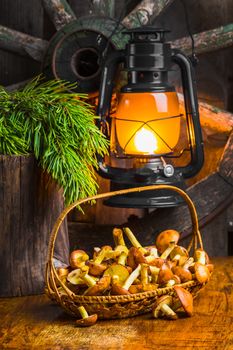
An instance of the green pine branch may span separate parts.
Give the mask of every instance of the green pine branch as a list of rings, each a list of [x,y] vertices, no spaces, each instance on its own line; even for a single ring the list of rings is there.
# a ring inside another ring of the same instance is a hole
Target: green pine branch
[[[63,188],[66,205],[78,199],[92,195],[96,193],[97,187],[94,169],[98,166],[96,155],[98,153],[102,155],[106,154],[108,149],[108,142],[104,136],[95,124],[96,117],[91,106],[85,102],[86,95],[69,92],[76,86],[63,81],[57,81],[41,82],[40,78],[36,78],[20,91],[12,92],[8,93],[4,88],[0,87],[0,153],[7,155],[22,155],[33,153],[38,160],[43,169],[49,173],[52,177]]]

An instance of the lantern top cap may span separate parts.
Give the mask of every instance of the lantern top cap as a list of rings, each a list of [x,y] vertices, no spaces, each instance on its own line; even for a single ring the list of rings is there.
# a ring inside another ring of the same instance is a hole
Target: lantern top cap
[[[123,34],[127,34],[131,36],[131,40],[135,41],[164,41],[165,35],[166,33],[170,32],[169,30],[162,28],[157,28],[153,26],[143,26],[139,27],[130,29],[127,29],[123,31]]]

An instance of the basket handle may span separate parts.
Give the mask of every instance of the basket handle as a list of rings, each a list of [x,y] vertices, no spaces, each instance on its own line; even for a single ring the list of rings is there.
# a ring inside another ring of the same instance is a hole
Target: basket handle
[[[203,249],[203,245],[201,236],[199,230],[198,220],[196,210],[194,205],[190,197],[181,189],[174,186],[168,185],[152,185],[150,186],[138,187],[130,189],[121,190],[113,192],[108,192],[104,193],[78,200],[74,202],[65,208],[59,216],[52,230],[49,243],[48,252],[48,263],[53,266],[53,259],[55,243],[58,232],[61,225],[68,213],[77,206],[90,201],[119,195],[123,194],[153,190],[161,190],[165,189],[175,191],[185,200],[190,212],[192,222],[193,230],[193,236],[188,248],[190,250],[194,242],[194,249],[196,249],[199,242],[199,244],[201,249]]]

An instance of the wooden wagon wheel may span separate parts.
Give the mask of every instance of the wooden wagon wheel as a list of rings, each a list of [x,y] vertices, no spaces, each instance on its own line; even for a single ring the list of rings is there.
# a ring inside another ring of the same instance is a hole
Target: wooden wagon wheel
[[[45,9],[56,28],[57,32],[50,43],[46,41],[6,27],[0,26],[0,48],[6,50],[25,56],[29,56],[32,59],[43,63],[43,68],[46,72],[48,67],[52,62],[51,76],[57,76],[61,78],[66,78],[67,76],[59,71],[60,67],[56,65],[56,54],[64,54],[63,48],[69,48],[69,41],[74,33],[83,28],[93,31],[94,35],[99,32],[101,40],[109,40],[110,44],[114,47],[120,48],[124,43],[121,36],[120,31],[112,35],[113,28],[116,24],[114,20],[107,18],[105,29],[102,22],[97,19],[78,19],[74,13],[66,0],[41,0]],[[217,170],[206,178],[196,183],[187,190],[196,205],[199,216],[200,222],[204,224],[233,201],[233,167],[232,163],[233,135],[232,131],[233,123],[233,114],[210,105],[201,101],[199,105],[201,118],[201,123],[203,128],[211,129],[213,133],[222,133],[228,137],[228,141],[225,148]],[[210,30],[195,34],[194,37],[196,54],[198,55],[232,46],[233,42],[233,23]],[[125,26],[130,28],[139,26],[141,23],[146,24],[167,9],[172,4],[174,0],[142,0],[122,21],[118,28]],[[93,0],[93,9],[107,16],[111,15],[111,6],[114,2],[110,0]],[[185,37],[172,42],[172,47],[177,47],[184,51],[186,54],[190,54],[191,50],[190,37]],[[150,214],[150,222],[156,221],[156,225],[158,229],[162,229],[164,224],[163,216],[158,215],[154,212]],[[188,220],[183,228],[186,218],[186,214],[182,211],[182,219],[179,224],[188,234],[190,226]],[[182,209],[178,208],[169,213],[170,222],[173,223],[175,217],[180,214]],[[180,95],[180,101],[182,106],[183,100],[182,95]],[[97,88],[99,81],[94,79]],[[75,70],[75,61],[72,68]],[[99,51],[96,48],[94,54]],[[166,209],[163,215],[167,215]],[[142,227],[144,226],[142,218]],[[16,86],[21,86],[21,83]]]

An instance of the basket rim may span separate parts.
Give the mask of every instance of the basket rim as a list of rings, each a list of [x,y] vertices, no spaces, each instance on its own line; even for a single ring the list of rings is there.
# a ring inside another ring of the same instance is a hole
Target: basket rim
[[[172,285],[171,287],[157,288],[156,290],[138,293],[136,293],[129,295],[117,295],[93,296],[89,296],[73,294],[72,296],[72,300],[76,302],[83,302],[89,304],[100,303],[102,304],[107,303],[111,304],[118,303],[123,303],[135,301],[138,301],[158,296],[158,297],[164,295],[164,294],[168,294],[174,291],[174,287]],[[177,284],[175,285],[178,286],[182,287],[186,289],[187,288],[198,286],[202,287],[204,285],[196,281],[193,280],[188,282]],[[69,297],[67,294],[59,293],[59,297],[62,299],[65,297]]]
[[[87,202],[108,197],[124,194],[145,191],[167,189],[177,192],[185,201],[189,209],[193,228],[192,234],[192,238],[187,249],[189,252],[194,245],[194,249],[196,249],[199,243],[200,248],[203,249],[203,245],[201,235],[199,231],[198,219],[195,207],[191,199],[184,191],[177,187],[169,185],[152,185],[150,186],[146,186],[104,193],[78,200],[66,207],[59,216],[55,223],[50,236],[48,251],[48,255],[46,267],[46,274],[45,279],[49,294],[56,294],[57,298],[61,298],[56,282],[56,280],[69,297],[74,300],[77,297],[86,302],[96,300],[100,300],[103,302],[110,302],[114,303],[120,300],[130,301],[131,300],[139,300],[144,298],[158,295],[158,291],[166,290],[168,292],[173,290],[173,287],[159,288],[153,291],[149,291],[141,293],[137,293],[129,295],[105,296],[87,296],[77,295],[68,288],[58,276],[53,260],[55,242],[61,225],[69,212],[75,207]],[[184,283],[179,285],[183,287]],[[190,283],[195,281],[185,282]]]

